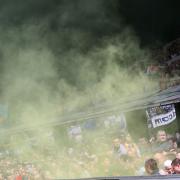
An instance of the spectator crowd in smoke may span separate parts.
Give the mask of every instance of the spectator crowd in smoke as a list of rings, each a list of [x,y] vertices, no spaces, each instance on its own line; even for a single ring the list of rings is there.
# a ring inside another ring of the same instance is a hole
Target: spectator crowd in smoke
[[[152,151],[156,154],[154,154],[153,158],[148,159],[145,163],[145,168],[147,173],[151,175],[163,175],[176,174],[180,174],[178,167],[180,164],[180,157],[178,141],[179,141],[179,137],[170,135],[167,135],[165,131],[164,130],[160,130],[157,132],[157,136],[155,141],[150,143],[152,143]],[[158,166],[159,163],[159,168]]]
[[[165,46],[163,48],[159,49],[152,50],[152,56],[153,62],[152,62],[147,66],[146,73],[148,76],[159,81],[159,85],[161,90],[167,89],[169,87],[175,86],[180,84],[179,75],[180,77],[180,39],[176,39]]]
[[[59,178],[79,178],[105,176],[122,176],[127,175],[131,176],[138,175],[145,175],[149,174],[153,175],[157,175],[180,174],[180,136],[179,131],[174,134],[168,134],[163,130],[159,130],[155,136],[149,140],[145,137],[142,137],[137,140],[126,130],[126,124],[122,117],[115,122],[113,118],[104,121],[104,127],[94,130],[94,124],[90,122],[87,126],[87,132],[82,132],[80,126],[70,127],[68,133],[69,137],[64,138],[65,143],[61,146],[56,145],[51,147],[52,144],[57,142],[56,140],[45,147],[40,147],[41,143],[34,143],[32,147],[31,146],[32,152],[28,154],[31,156],[28,160],[23,159],[25,152],[15,153],[15,150],[11,150],[4,148],[4,152],[0,156],[0,179],[21,180]],[[160,88],[165,90],[168,86],[169,77],[175,77],[180,72],[176,71],[180,65],[172,58],[178,58],[180,54],[179,38],[178,40],[173,42],[166,47],[166,52],[163,64],[167,64],[169,65],[165,68],[155,64],[150,65],[147,70],[147,75],[156,75],[156,73],[162,73],[160,79]],[[175,84],[170,84],[175,86],[178,81],[175,81]],[[116,123],[117,123],[122,124],[118,127]],[[93,130],[93,133],[88,132]],[[118,128],[121,128],[120,132]]]
[[[164,130],[159,130],[153,140],[149,141],[144,137],[140,138],[138,141],[134,141],[132,137],[129,133],[116,133],[112,134],[110,133],[104,138],[97,134],[93,139],[89,140],[84,134],[81,140],[74,141],[66,139],[69,143],[63,149],[58,151],[54,149],[53,150],[47,147],[42,154],[34,153],[29,161],[25,161],[22,159],[23,153],[16,154],[9,151],[1,154],[0,161],[0,179],[37,179],[60,178],[79,178],[105,176],[121,176],[128,175],[132,176],[136,175],[158,174],[160,175],[175,174],[179,174],[178,168],[180,161],[180,153],[178,143],[177,135],[175,136],[167,134]],[[152,172],[147,167],[149,163],[155,168]],[[101,135],[105,132],[102,130]],[[151,159],[150,163],[147,159]],[[146,174],[145,169],[148,173]]]

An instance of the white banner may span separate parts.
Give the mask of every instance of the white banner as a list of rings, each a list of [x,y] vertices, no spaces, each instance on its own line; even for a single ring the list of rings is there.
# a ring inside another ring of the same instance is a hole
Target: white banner
[[[166,125],[170,123],[176,119],[176,113],[175,111],[174,104],[169,104],[171,105],[166,105],[149,108],[146,112],[148,117],[148,127],[152,127],[151,126],[154,128],[161,126]]]
[[[169,113],[156,116],[152,117],[151,122],[152,120],[152,124],[154,128],[161,126],[166,125],[170,123],[176,119],[176,114],[175,109],[170,112]]]

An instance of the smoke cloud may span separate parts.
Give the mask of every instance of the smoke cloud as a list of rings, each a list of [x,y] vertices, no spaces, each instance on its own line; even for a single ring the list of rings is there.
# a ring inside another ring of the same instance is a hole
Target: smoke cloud
[[[76,1],[19,1],[13,2],[7,1],[1,4],[0,15],[2,22],[0,29],[0,41],[1,69],[0,75],[1,93],[1,99],[8,104],[9,110],[9,114],[8,121],[10,125],[12,133],[10,140],[8,140],[9,146],[14,148],[21,147],[25,153],[23,157],[26,160],[35,158],[37,154],[45,159],[46,154],[42,152],[49,142],[47,137],[54,129],[50,122],[56,118],[60,124],[62,116],[76,112],[81,112],[89,108],[98,106],[104,103],[111,103],[126,97],[142,93],[145,85],[150,86],[155,84],[152,82],[148,84],[144,71],[145,66],[150,60],[150,54],[149,50],[140,48],[140,43],[138,38],[132,28],[124,26],[123,19],[117,16],[117,1],[113,1],[106,2],[102,0],[98,1],[86,1],[82,0]],[[29,147],[28,142],[34,137],[38,139],[39,149],[34,150]],[[62,151],[63,147],[52,141],[52,150]],[[59,127],[61,132],[58,138],[63,140],[63,128]],[[45,123],[49,126],[44,127]]]

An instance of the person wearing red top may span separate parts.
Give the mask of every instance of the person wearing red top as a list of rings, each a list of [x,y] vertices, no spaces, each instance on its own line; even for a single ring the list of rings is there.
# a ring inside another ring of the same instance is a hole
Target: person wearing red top
[[[23,179],[20,173],[17,171],[16,174],[15,180],[23,180]]]

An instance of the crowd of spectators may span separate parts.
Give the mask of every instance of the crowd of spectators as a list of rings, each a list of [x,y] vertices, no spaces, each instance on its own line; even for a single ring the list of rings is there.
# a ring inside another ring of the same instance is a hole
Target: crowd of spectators
[[[164,163],[164,167],[163,169],[159,169],[158,164],[156,160],[152,158],[147,160],[145,163],[145,169],[147,173],[147,174],[152,175],[165,175],[180,174],[180,159],[178,154],[177,157],[175,159],[171,160],[166,160]]]
[[[176,39],[165,46],[161,49],[157,49],[153,51],[152,52],[152,57],[153,61],[152,62],[147,68],[146,72],[149,77],[157,79],[159,82],[159,86],[161,90],[167,89],[169,87],[175,86],[180,84],[180,43],[180,39]]]
[[[173,135],[169,135],[163,130],[159,130],[156,135],[148,141],[145,137],[139,138],[136,142],[128,132],[117,134],[118,133],[101,136],[96,131],[93,139],[92,135],[89,141],[87,135],[83,134],[81,140],[75,141],[70,141],[73,139],[65,140],[70,142],[64,147],[58,148],[58,150],[54,147],[50,149],[46,148],[46,152],[33,152],[33,155],[26,161],[22,158],[23,154],[6,153],[0,156],[0,179],[15,180],[45,179],[60,178],[77,178],[110,176],[129,176],[155,174],[163,175],[172,174],[178,174],[178,170],[180,154],[179,148],[179,133],[177,132]],[[153,166],[153,170],[152,173],[149,166]]]
[[[133,141],[132,137],[127,133],[113,139],[111,137],[112,147],[110,148],[109,143],[102,142],[97,144],[94,152],[88,152],[88,146],[82,151],[77,155],[76,149],[72,148],[68,154],[71,158],[71,162],[76,163],[71,165],[76,167],[76,173],[79,172],[79,177],[109,176],[118,176],[131,175],[129,176],[140,175],[157,174],[161,175],[174,174],[178,174],[177,170],[177,166],[179,155],[180,157],[178,142],[179,140],[177,134],[173,136],[168,134],[163,130],[159,130],[153,140],[149,140],[149,141],[144,138],[140,138],[138,142]],[[153,173],[149,173],[146,169],[147,159],[153,159],[155,163],[154,166],[161,168],[159,169],[154,169]],[[145,161],[145,167],[143,166]],[[172,167],[170,170],[170,165]],[[101,148],[102,145],[103,151]]]
[[[45,175],[44,177],[43,174],[35,165],[30,163],[26,163],[18,162],[17,159],[16,160],[14,156],[14,158],[7,155],[0,159],[0,179],[3,180],[25,180],[36,179],[38,180],[45,179]]]
[[[175,57],[179,56],[180,54],[180,38],[178,39],[177,39],[171,42],[164,47],[164,52],[166,61],[167,60],[171,60]]]
[[[164,130],[160,130],[157,132],[157,136],[156,141],[152,142],[152,151],[155,153],[153,157],[149,158],[145,163],[145,169],[147,173],[147,174],[154,175],[163,175],[176,174],[180,174],[180,160],[179,143],[178,145],[179,140],[179,136],[177,136],[178,132],[176,132],[176,134],[174,137],[170,135],[167,135],[165,131]],[[159,163],[159,168],[158,166]]]

